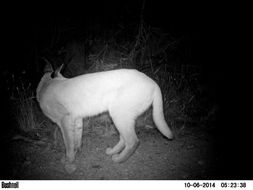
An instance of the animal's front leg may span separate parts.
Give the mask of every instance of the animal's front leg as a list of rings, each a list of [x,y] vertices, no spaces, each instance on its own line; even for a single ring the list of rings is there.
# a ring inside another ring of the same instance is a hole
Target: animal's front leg
[[[75,131],[74,133],[75,137],[74,141],[75,139],[75,145],[74,150],[75,148],[75,153],[80,150],[82,142],[82,138],[83,124],[83,119],[81,118],[79,118],[75,120]]]
[[[74,145],[74,135],[75,127],[74,122],[71,116],[72,115],[67,115],[63,117],[61,121],[61,127],[66,150],[66,156],[69,162],[73,162],[75,158]]]
[[[76,166],[73,164],[71,163],[74,161],[75,157],[75,150],[74,152],[75,144],[75,133],[74,135],[75,129],[75,124],[73,118],[70,116],[72,115],[66,115],[62,118],[61,123],[61,129],[63,136],[64,141],[66,150],[66,157],[67,159],[65,164],[65,168],[68,173],[72,173],[76,170]]]

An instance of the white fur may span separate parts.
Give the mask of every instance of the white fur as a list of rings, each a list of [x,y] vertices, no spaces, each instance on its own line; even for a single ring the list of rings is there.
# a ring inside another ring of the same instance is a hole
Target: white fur
[[[125,161],[133,152],[132,149],[136,148],[138,140],[134,130],[135,119],[153,104],[153,119],[158,129],[168,138],[174,137],[164,118],[163,110],[162,95],[159,86],[150,78],[137,70],[127,69],[116,70],[87,74],[68,79],[59,74],[53,80],[50,76],[50,73],[46,73],[42,78],[37,90],[37,98],[43,112],[47,116],[53,121],[58,124],[61,129],[65,143],[67,157],[70,162],[74,160],[76,149],[80,148],[81,144],[82,118],[89,116],[93,116],[103,112],[108,111],[114,123],[120,134],[120,142],[113,148],[107,149],[106,153],[112,156],[113,160],[117,162]],[[124,151],[120,152],[124,147]]]

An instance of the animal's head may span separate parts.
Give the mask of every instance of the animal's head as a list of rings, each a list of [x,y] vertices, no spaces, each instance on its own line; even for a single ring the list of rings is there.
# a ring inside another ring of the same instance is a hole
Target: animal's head
[[[63,64],[59,67],[54,70],[51,63],[47,60],[48,59],[43,58],[46,63],[46,64],[43,71],[44,71],[44,74],[41,79],[36,90],[36,97],[38,102],[40,102],[41,97],[46,89],[54,80],[63,79],[65,79],[64,78],[61,73],[60,73],[64,65]]]

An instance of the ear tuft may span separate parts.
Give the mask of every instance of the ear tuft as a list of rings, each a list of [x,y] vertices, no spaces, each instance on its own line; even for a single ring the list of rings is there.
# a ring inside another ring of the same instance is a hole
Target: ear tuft
[[[60,73],[62,69],[64,66],[64,64],[61,65],[61,66],[56,69],[54,73],[54,77],[63,77],[61,73]]]
[[[46,63],[46,64],[43,71],[45,72],[43,73],[48,73],[49,72],[50,73],[54,71],[52,65],[51,64],[46,58],[42,57],[42,58]]]

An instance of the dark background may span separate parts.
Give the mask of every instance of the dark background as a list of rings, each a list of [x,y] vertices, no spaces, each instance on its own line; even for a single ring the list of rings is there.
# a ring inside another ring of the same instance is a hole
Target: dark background
[[[238,52],[233,50],[239,38],[235,33],[241,28],[237,24],[239,19],[238,12],[239,7],[232,7],[218,3],[175,3],[164,1],[154,1],[146,0],[144,11],[144,19],[146,23],[152,26],[161,28],[176,38],[184,38],[184,45],[191,51],[190,57],[187,61],[201,67],[201,74],[202,82],[207,88],[212,97],[221,107],[215,129],[216,136],[217,164],[217,179],[248,179],[253,175],[247,172],[251,169],[251,159],[250,134],[249,129],[251,125],[246,123],[244,118],[246,93],[242,88],[245,83],[240,80],[244,73],[242,66],[237,62],[235,57]],[[49,39],[55,24],[60,24],[79,25],[82,30],[88,33],[93,30],[99,34],[114,27],[119,23],[127,24],[131,23],[138,22],[140,16],[142,1],[118,1],[85,1],[79,5],[70,2],[54,4],[36,3],[8,6],[8,11],[2,16],[3,24],[2,46],[5,51],[4,58],[0,64],[1,71],[7,69],[19,72],[25,68],[30,74],[35,84],[40,76],[38,70],[34,64],[34,48],[42,48],[49,43]],[[9,127],[8,104],[5,100],[2,105],[3,111],[1,125],[3,132]],[[3,152],[7,151],[7,147],[3,147]],[[9,98],[2,94],[4,100]]]

